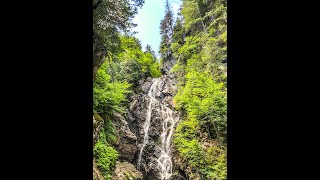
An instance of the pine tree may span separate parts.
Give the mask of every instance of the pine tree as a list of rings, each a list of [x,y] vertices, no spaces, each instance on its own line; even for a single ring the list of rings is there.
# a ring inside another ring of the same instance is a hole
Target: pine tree
[[[154,50],[152,48],[149,44],[147,44],[145,49],[147,50],[144,52],[148,52],[152,54],[153,56],[155,54]]]
[[[185,32],[182,24],[182,19],[178,17],[177,18],[173,29],[172,42],[173,42],[177,43],[181,45],[184,43],[184,36]]]
[[[170,52],[170,47],[172,42],[173,26],[173,13],[170,5],[168,1],[169,0],[166,0],[165,9],[165,14],[164,19],[161,20],[160,25],[160,32],[161,36],[160,53],[162,57],[167,57]]]

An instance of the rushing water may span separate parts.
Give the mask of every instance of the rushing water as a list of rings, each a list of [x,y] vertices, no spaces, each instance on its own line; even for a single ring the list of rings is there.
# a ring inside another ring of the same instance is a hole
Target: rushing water
[[[158,159],[158,165],[160,169],[161,174],[160,174],[162,180],[166,180],[170,178],[172,174],[172,163],[170,155],[171,155],[171,149],[170,147],[171,143],[171,139],[176,121],[175,117],[174,119],[172,110],[164,106],[161,109],[162,115],[164,119],[162,126],[164,128],[160,137],[162,142],[161,145],[162,145],[161,150],[161,155]]]
[[[144,126],[144,138],[142,146],[139,154],[137,167],[140,171],[141,162],[143,151],[145,147],[148,142],[148,131],[150,126],[151,120],[151,114],[152,110],[156,108],[157,112],[161,115],[163,120],[162,123],[162,133],[160,137],[161,143],[161,153],[158,159],[157,159],[159,171],[160,172],[161,180],[167,180],[171,177],[172,173],[172,169],[171,150],[170,146],[171,144],[171,140],[174,128],[174,126],[179,118],[174,118],[174,113],[171,109],[167,107],[157,100],[155,99],[155,95],[158,90],[158,83],[160,79],[153,79],[153,82],[149,90],[148,95],[150,100],[146,116],[146,120]]]
[[[147,112],[146,119],[144,125],[144,138],[142,146],[140,150],[139,156],[138,158],[138,162],[137,166],[138,170],[140,170],[141,162],[141,160],[143,152],[145,146],[148,142],[148,132],[150,125],[151,119],[152,105],[156,102],[155,97],[156,90],[159,79],[154,79],[152,84],[149,90],[148,95],[150,98],[150,100]]]

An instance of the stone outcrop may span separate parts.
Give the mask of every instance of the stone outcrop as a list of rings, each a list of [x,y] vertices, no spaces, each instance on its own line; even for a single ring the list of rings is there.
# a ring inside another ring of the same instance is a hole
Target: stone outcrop
[[[93,159],[93,180],[105,180],[105,179],[102,175],[96,164],[95,159]]]
[[[147,78],[149,79],[139,81],[141,91],[132,94],[129,100],[127,115],[126,120],[130,129],[132,133],[134,133],[137,139],[137,150],[135,156],[134,163],[137,164],[137,159],[138,153],[141,148],[143,140],[144,134],[143,126],[146,119],[146,115],[150,99],[148,92],[152,84],[152,78]],[[144,175],[144,180],[155,180],[160,179],[158,170],[157,166],[158,164],[157,159],[159,158],[161,151],[159,144],[160,144],[160,136],[162,132],[162,122],[165,120],[161,113],[156,110],[161,108],[156,106],[151,113],[152,118],[148,132],[149,138],[148,142],[145,147],[142,156],[141,167],[141,171]],[[173,73],[170,73],[170,70],[176,61],[171,60],[164,63],[162,70],[164,73],[160,78],[157,88],[158,90],[155,95],[156,99],[167,107],[173,110],[175,105],[173,99],[173,98],[177,91],[177,80]],[[174,176],[176,180],[178,176]]]
[[[99,113],[94,112],[93,119],[93,146],[95,145],[99,138],[100,132],[103,125],[104,121],[98,114]]]
[[[141,172],[137,171],[134,165],[130,163],[126,162],[122,162],[118,161],[116,162],[115,171],[114,169],[112,180],[142,180],[143,176]]]
[[[162,64],[161,67],[161,72],[165,75],[170,73],[170,71],[175,64],[176,62],[175,58],[172,57],[172,52],[170,51],[168,51],[166,55],[167,56],[163,58],[166,59]]]
[[[146,120],[146,116],[148,109],[150,98],[148,95],[149,90],[152,84],[152,78],[139,80],[139,86],[134,93],[132,93],[129,97],[128,109],[122,114],[113,114],[113,121],[117,135],[117,142],[115,146],[120,155],[114,171],[112,180],[136,179],[151,180],[155,180],[160,179],[159,174],[158,162],[157,161],[161,155],[160,140],[160,136],[163,129],[162,125],[164,118],[160,111],[159,112],[160,107],[154,107],[151,113],[151,120],[148,132],[148,142],[144,148],[141,162],[140,171],[137,170],[137,163],[140,150],[142,146],[144,135],[143,127]],[[162,70],[163,74],[159,79],[155,96],[156,100],[165,106],[173,110],[175,105],[173,99],[174,96],[177,92],[177,79],[174,74],[170,72],[170,70],[176,61],[172,58],[171,60],[163,63]],[[182,170],[174,164],[173,169],[174,171],[171,178],[173,180],[182,180],[187,179]],[[177,114],[174,115],[176,118]]]
[[[128,123],[124,117],[119,114],[115,113],[113,117],[113,122],[114,120],[115,127],[117,134],[118,139],[115,147],[119,153],[120,155],[120,159],[124,161],[133,162],[134,158],[134,156],[136,153],[138,149],[137,144],[137,138],[134,133],[132,133],[129,127]]]

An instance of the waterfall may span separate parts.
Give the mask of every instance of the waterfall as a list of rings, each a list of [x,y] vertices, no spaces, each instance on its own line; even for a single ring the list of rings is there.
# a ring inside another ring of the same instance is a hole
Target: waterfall
[[[148,142],[148,132],[150,125],[151,120],[152,106],[156,101],[155,96],[157,85],[159,79],[153,79],[153,83],[150,88],[148,94],[150,100],[147,112],[146,119],[144,125],[144,138],[142,146],[140,150],[139,156],[138,158],[138,162],[137,166],[138,170],[140,170],[141,162],[141,160],[143,152],[145,146]]]
[[[172,169],[171,152],[171,147],[170,149],[171,142],[171,138],[173,133],[175,122],[176,124],[177,119],[173,118],[173,111],[170,109],[162,105],[161,112],[163,113],[161,113],[164,119],[162,126],[163,130],[161,136],[160,136],[162,148],[161,146],[161,154],[157,161],[158,161],[158,165],[160,169],[161,174],[161,180],[167,180],[171,177],[172,173]]]
[[[137,167],[139,171],[140,169],[143,151],[145,147],[148,142],[148,133],[152,117],[151,114],[154,109],[159,113],[163,120],[162,123],[162,132],[160,136],[161,145],[160,150],[161,148],[161,153],[157,161],[160,174],[161,180],[169,180],[172,174],[172,169],[171,150],[170,146],[171,144],[171,140],[175,125],[178,119],[179,118],[174,118],[174,112],[156,99],[156,92],[159,91],[158,86],[160,79],[157,78],[152,80],[152,84],[148,92],[148,95],[150,99],[146,115],[146,119],[143,127],[144,133],[144,137],[141,149],[139,154]]]

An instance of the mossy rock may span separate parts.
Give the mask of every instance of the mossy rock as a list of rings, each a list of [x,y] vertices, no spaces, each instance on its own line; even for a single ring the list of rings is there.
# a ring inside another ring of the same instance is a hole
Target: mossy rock
[[[95,111],[93,111],[93,115],[97,121],[103,121],[103,118]]]
[[[143,175],[142,174],[140,171],[137,171],[134,165],[130,163],[126,162],[121,162],[117,161],[116,164],[115,171],[114,169],[112,180],[142,180]]]

